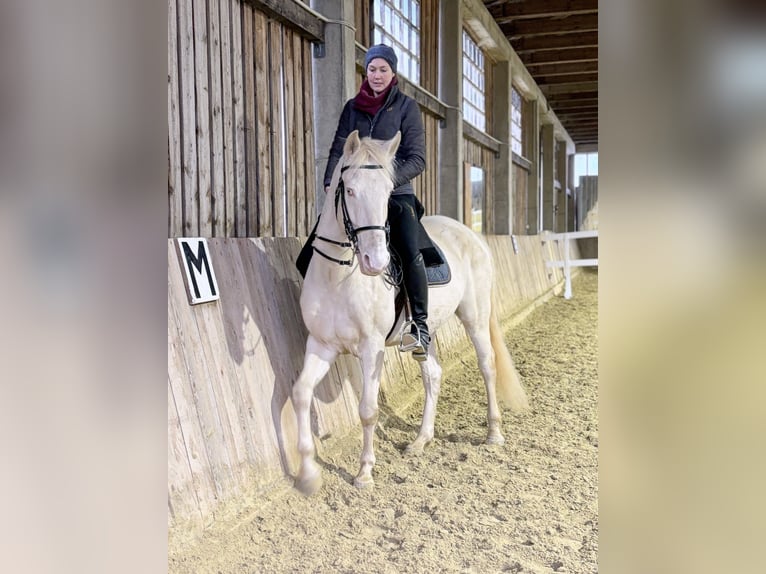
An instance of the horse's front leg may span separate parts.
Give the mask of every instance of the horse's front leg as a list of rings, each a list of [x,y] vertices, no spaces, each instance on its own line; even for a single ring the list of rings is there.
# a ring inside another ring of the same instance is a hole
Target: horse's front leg
[[[324,347],[309,334],[307,342],[303,370],[292,388],[292,398],[297,420],[298,434],[298,450],[301,457],[300,468],[295,480],[295,487],[306,495],[314,494],[321,486],[322,482],[320,469],[314,459],[315,449],[310,422],[310,408],[314,389],[320,380],[325,376],[336,357],[337,353]]]
[[[425,394],[425,399],[421,427],[416,438],[412,443],[408,445],[405,451],[408,454],[419,454],[423,452],[425,446],[433,440],[434,436],[434,427],[436,411],[441,382],[442,370],[436,358],[436,344],[430,344],[428,351],[428,356],[426,360],[420,363],[421,369],[421,373]]]
[[[360,462],[360,469],[354,483],[357,488],[365,488],[373,486],[372,469],[375,463],[375,458],[373,442],[375,430],[379,415],[378,404],[378,398],[384,355],[384,347],[382,343],[363,351],[360,357],[363,379],[362,395],[359,406],[359,414],[363,429],[363,447]]]

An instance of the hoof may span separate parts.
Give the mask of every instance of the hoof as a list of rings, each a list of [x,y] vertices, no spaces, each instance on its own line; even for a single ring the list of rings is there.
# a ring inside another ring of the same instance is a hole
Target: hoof
[[[359,489],[371,489],[374,485],[374,479],[370,476],[365,476],[363,477],[356,477],[354,481],[354,486]]]
[[[486,439],[486,444],[491,445],[502,445],[506,442],[504,438],[500,433],[488,436],[487,441]]]
[[[404,454],[411,456],[418,456],[423,454],[424,450],[424,446],[422,444],[412,443],[405,448]]]
[[[301,493],[307,496],[313,495],[322,487],[322,480],[321,476],[318,472],[317,474],[309,477],[303,478],[300,477],[296,478],[294,485]]]

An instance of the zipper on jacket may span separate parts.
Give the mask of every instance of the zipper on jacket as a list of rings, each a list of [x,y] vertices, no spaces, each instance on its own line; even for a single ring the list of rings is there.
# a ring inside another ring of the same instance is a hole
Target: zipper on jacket
[[[386,101],[376,114],[370,120],[370,138],[374,137],[373,134],[374,126],[379,116],[388,106],[391,103],[394,96],[393,94],[393,90],[391,90]]]

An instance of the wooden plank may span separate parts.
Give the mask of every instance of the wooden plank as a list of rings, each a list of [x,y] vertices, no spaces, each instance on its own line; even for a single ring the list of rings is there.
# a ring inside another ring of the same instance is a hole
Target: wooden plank
[[[563,268],[567,264],[571,267],[598,267],[598,259],[570,259],[568,263],[566,263],[563,261],[546,261],[546,267],[555,268]]]
[[[257,202],[259,169],[257,151],[257,134],[258,96],[256,84],[256,72],[255,19],[254,12],[249,4],[243,4],[243,14],[242,41],[244,57],[244,70],[245,140],[245,155],[246,183],[244,196],[239,198],[245,210],[243,214],[246,218],[238,224],[238,236],[244,237],[257,234]]]
[[[438,184],[439,172],[438,168],[439,164],[439,120],[431,116],[429,120],[431,127],[432,138],[431,139],[432,169],[431,184],[431,204],[429,213],[434,214],[439,213],[439,188]]]
[[[197,504],[203,518],[208,518],[219,496],[213,477],[212,468],[190,380],[190,374],[184,357],[181,342],[183,330],[175,311],[176,299],[174,295],[177,291],[171,285],[184,284],[171,240],[169,243],[168,260],[174,268],[169,267],[168,278],[168,377],[172,391],[179,425],[183,438],[192,480],[192,485]],[[186,304],[185,295],[182,304]]]
[[[468,160],[463,163],[463,218],[462,223],[469,227],[472,227],[472,203],[470,171],[471,165]]]
[[[242,334],[248,342],[243,358],[243,368],[248,374],[248,384],[255,401],[256,432],[260,433],[258,443],[263,459],[284,464],[294,455],[295,445],[285,443],[289,435],[283,428],[281,414],[289,398],[293,382],[296,376],[294,362],[302,362],[304,344],[297,348],[291,347],[285,341],[296,335],[297,326],[284,323],[279,311],[280,300],[289,289],[289,284],[281,282],[277,273],[283,268],[282,264],[273,260],[272,249],[268,247],[273,238],[260,238],[237,242],[241,264],[243,283],[249,289],[244,315],[248,318]],[[263,409],[263,404],[270,404],[271,409]],[[295,307],[295,300],[290,304]]]
[[[269,21],[269,49],[271,132],[271,159],[273,184],[272,186],[271,225],[267,225],[266,218],[268,211],[264,209],[263,215],[264,219],[260,235],[285,236],[285,197],[283,165],[284,153],[283,145],[285,136],[283,125],[283,91],[286,77],[283,59],[283,48],[282,43],[284,28],[279,22]]]
[[[313,97],[312,88],[313,84],[311,44],[303,41],[304,82],[303,99],[303,117],[304,133],[303,139],[305,151],[304,155],[306,167],[305,189],[306,197],[307,228],[305,234],[307,236],[316,219],[315,207],[316,185],[314,174],[316,169],[315,163],[314,124]]]
[[[222,58],[220,20],[220,6],[219,1],[224,3],[228,0],[208,0],[208,23],[210,86],[211,143],[212,169],[211,194],[211,237],[224,236],[225,218],[226,220],[224,194],[225,187],[224,174],[224,140],[222,77]]]
[[[293,68],[295,96],[295,104],[293,110],[295,138],[292,149],[295,173],[293,194],[295,199],[295,225],[294,232],[289,235],[300,236],[308,235],[310,229],[307,222],[308,216],[306,209],[306,177],[304,147],[305,131],[303,118],[304,94],[307,86],[305,85],[302,40],[299,35],[293,34]],[[310,60],[306,64],[307,70],[312,69]]]
[[[195,306],[195,317],[200,334],[203,339],[202,351],[210,372],[209,384],[215,397],[217,412],[222,424],[223,442],[226,448],[236,486],[240,488],[248,484],[250,475],[248,460],[248,438],[240,423],[240,412],[238,405],[241,401],[238,385],[238,373],[231,359],[226,335],[224,331],[222,310],[218,303]],[[225,262],[220,247],[220,241],[211,241],[211,258],[216,262]],[[222,291],[220,296],[234,296]],[[219,269],[226,266],[216,265]]]
[[[446,106],[440,100],[430,93],[423,90],[423,88],[411,82],[402,76],[399,76],[399,81],[398,85],[402,93],[411,97],[416,101],[421,108],[426,110],[433,115],[441,119],[446,119]],[[363,74],[357,83],[357,90],[364,78]]]
[[[486,180],[485,197],[486,208],[485,213],[486,229],[485,233],[495,233],[495,205],[496,189],[495,178],[491,175],[495,173],[495,165],[496,159],[495,154],[485,149],[484,152],[484,158],[486,167],[485,176]],[[506,190],[505,193],[509,194],[511,190]]]
[[[482,131],[478,129],[469,123],[465,121],[463,123],[463,131],[464,137],[471,140],[481,146],[491,150],[495,153],[499,153],[500,149],[500,144],[492,138]]]
[[[212,233],[211,157],[211,151],[209,111],[210,107],[210,89],[208,79],[209,70],[207,18],[206,0],[193,0],[194,18],[195,85],[196,92],[197,146],[197,162],[199,189],[197,200],[199,207],[199,235],[209,237]]]
[[[235,124],[234,143],[235,147],[234,154],[236,188],[234,198],[234,237],[245,237],[247,233],[247,215],[248,155],[247,141],[248,141],[246,104],[254,106],[254,96],[253,87],[246,83],[247,70],[254,70],[252,46],[246,39],[252,36],[252,11],[246,17],[246,9],[239,0],[231,0],[232,40],[234,126]],[[254,132],[251,128],[250,133],[254,136]],[[250,76],[252,80],[252,71]]]
[[[221,208],[218,213],[222,218],[219,236],[230,237],[235,234],[234,218],[235,194],[236,181],[235,176],[234,151],[234,128],[235,124],[233,107],[234,101],[237,96],[233,91],[233,68],[241,67],[241,53],[239,59],[232,57],[233,48],[232,43],[232,29],[231,0],[220,0],[220,23],[222,92],[223,118],[222,123],[223,131],[224,190]]]
[[[598,0],[547,0],[545,3],[541,2],[528,4],[524,2],[496,2],[497,6],[488,7],[489,11],[498,23],[504,23],[527,18],[550,18],[554,16],[566,16],[598,11]]]
[[[372,45],[371,31],[372,21],[373,21],[371,13],[371,0],[363,0],[362,27],[363,39],[362,41],[363,45],[368,46]]]
[[[174,279],[169,282],[169,304],[172,314],[172,320],[177,326],[177,336],[174,342],[184,363],[183,380],[189,386],[196,407],[202,434],[212,473],[216,496],[219,500],[229,498],[238,491],[237,482],[232,473],[232,465],[226,440],[226,422],[222,420],[217,405],[217,397],[211,381],[217,376],[206,359],[205,346],[209,344],[199,328],[195,315],[199,311],[186,303],[185,287],[180,277],[180,270],[177,264],[169,275]]]
[[[270,46],[268,21],[263,13],[254,11],[254,32],[255,74],[256,124],[257,135],[255,156],[250,160],[257,166],[257,181],[253,181],[248,190],[248,235],[253,236],[261,236],[271,229],[271,220],[272,174],[271,149],[272,145],[270,135],[273,128],[271,122],[271,108],[273,104],[270,100],[269,84],[270,72],[268,63]]]
[[[299,4],[282,0],[244,0],[250,3],[259,11],[290,27],[294,28],[298,33],[312,41],[322,43],[324,42],[324,22],[318,18],[308,10]]]
[[[254,470],[258,460],[253,418],[256,405],[248,388],[246,378],[246,370],[242,368],[243,350],[243,311],[245,303],[250,297],[250,292],[245,282],[237,243],[242,240],[227,239],[209,242],[212,257],[217,261],[226,262],[217,268],[216,275],[222,296],[218,307],[221,329],[218,335],[221,342],[220,352],[226,356],[233,374],[227,376],[226,380],[231,386],[236,408],[236,424],[242,437],[249,467]]]
[[[257,291],[252,291],[242,263],[240,246],[249,241],[244,239],[231,239],[213,243],[215,253],[226,262],[225,269],[220,272],[219,286],[222,292],[226,290],[229,295],[220,299],[222,319],[228,348],[227,354],[238,374],[235,381],[238,387],[235,391],[239,398],[238,411],[238,420],[245,438],[249,466],[260,474],[268,474],[262,470],[274,457],[269,454],[273,443],[269,429],[271,425],[264,421],[263,412],[268,396],[260,390],[259,381],[271,376],[269,372],[268,356],[263,348],[261,335],[253,319]]]
[[[176,0],[168,0],[168,144],[168,237],[179,236],[183,231],[182,184],[181,161],[181,131],[178,54],[179,50],[177,32],[177,17]]]
[[[197,176],[197,151],[196,128],[196,100],[194,66],[194,46],[193,19],[190,3],[183,1],[177,5],[178,11],[178,28],[177,32],[180,45],[179,49],[181,101],[180,102],[182,151],[182,214],[183,226],[182,235],[189,236],[199,236],[198,215],[198,196],[199,192]]]
[[[171,386],[170,378],[168,377],[167,401],[168,405],[168,503],[174,525],[187,521],[196,522],[200,524],[204,523],[204,518],[201,512],[197,495],[195,491],[190,461],[190,455],[183,434],[175,398]]]
[[[500,27],[505,36],[514,40],[523,36],[545,34],[571,33],[575,32],[594,31],[598,31],[598,16],[597,12],[589,12],[591,13],[579,14],[561,18],[537,18],[516,20],[509,24],[501,24]]]
[[[285,171],[285,201],[282,202],[284,215],[284,232],[279,235],[290,236],[297,235],[296,227],[297,219],[297,202],[296,198],[297,188],[295,184],[296,160],[295,148],[296,142],[296,128],[295,124],[296,106],[295,98],[296,86],[294,71],[296,66],[293,48],[293,37],[297,35],[290,30],[286,28],[283,32],[284,94],[285,144],[286,154],[284,160],[286,166]]]
[[[369,8],[370,10],[370,0],[355,0],[354,4],[355,28],[355,41],[363,46],[369,47],[371,45],[370,34],[370,26],[371,24]]]

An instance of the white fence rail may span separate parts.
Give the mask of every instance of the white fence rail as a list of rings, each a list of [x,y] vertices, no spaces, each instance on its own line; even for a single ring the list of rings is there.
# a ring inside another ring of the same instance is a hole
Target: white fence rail
[[[563,241],[563,247],[564,259],[560,260],[546,261],[546,268],[564,268],[565,283],[564,298],[569,300],[572,296],[571,279],[571,268],[576,267],[598,267],[598,259],[570,259],[570,240],[574,239],[598,237],[598,230],[588,230],[555,234],[551,233],[543,234],[542,242],[553,241]]]

